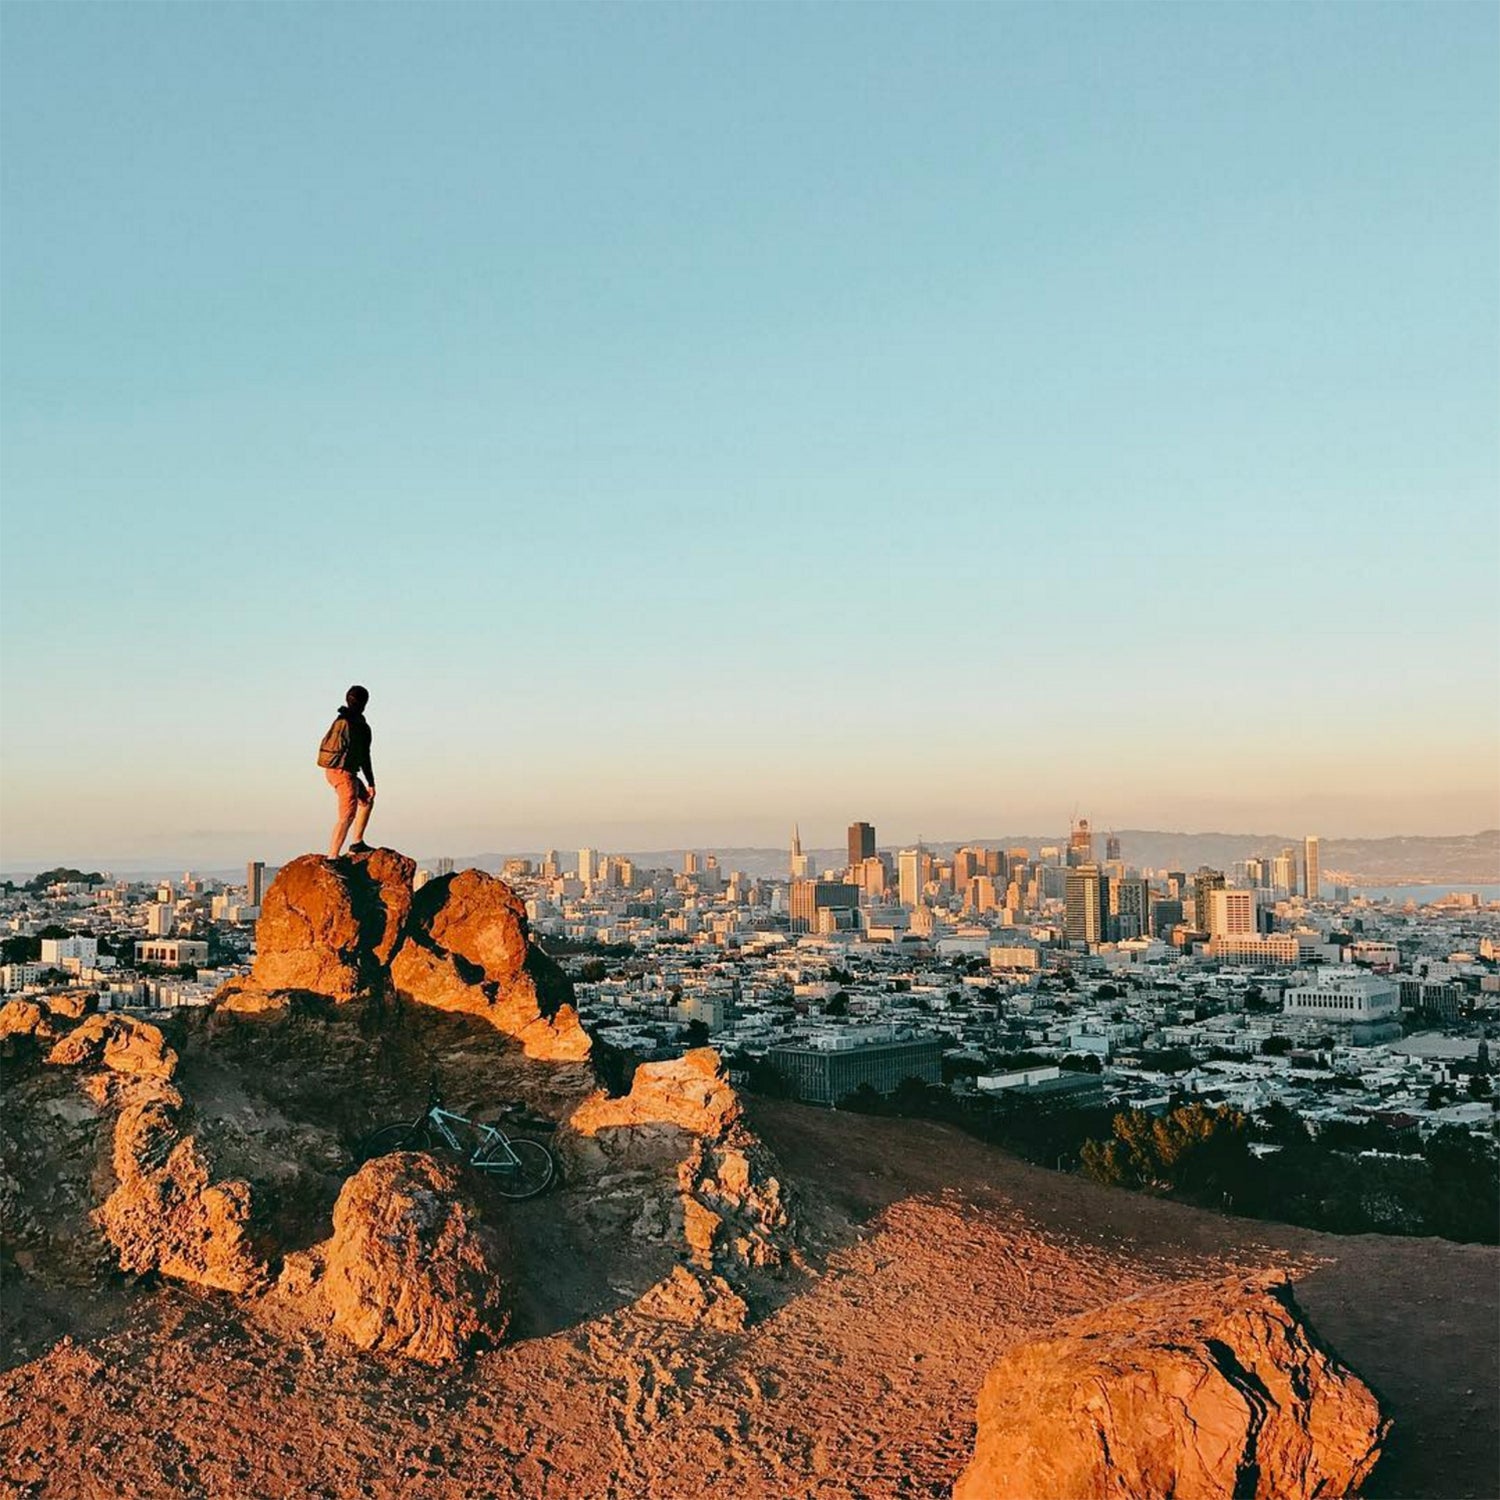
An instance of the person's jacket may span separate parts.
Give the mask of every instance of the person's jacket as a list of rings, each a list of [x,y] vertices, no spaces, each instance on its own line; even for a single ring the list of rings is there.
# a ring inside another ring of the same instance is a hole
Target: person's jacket
[[[372,731],[363,714],[346,706],[339,708],[335,719],[320,743],[317,763],[320,767],[346,770],[363,775],[367,781],[374,781],[370,758]]]

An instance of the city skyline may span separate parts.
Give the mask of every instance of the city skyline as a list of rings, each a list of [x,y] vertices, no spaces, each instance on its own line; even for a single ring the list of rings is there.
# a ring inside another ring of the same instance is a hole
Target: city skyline
[[[369,684],[381,794],[371,838],[415,848],[780,844],[789,809],[830,845],[856,806],[902,837],[1062,822],[1080,804],[1134,827],[1321,829],[1326,837],[1468,832],[1500,824],[1496,269],[1500,20],[1492,7],[123,7],[9,6],[2,59],[4,545],[0,552],[4,864],[50,859],[235,861],[321,847],[331,819],[317,739],[351,681]]]

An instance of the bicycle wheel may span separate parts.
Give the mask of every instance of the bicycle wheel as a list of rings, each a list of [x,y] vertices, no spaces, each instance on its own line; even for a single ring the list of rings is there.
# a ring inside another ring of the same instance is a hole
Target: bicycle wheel
[[[431,1135],[425,1124],[414,1125],[410,1120],[390,1123],[374,1130],[361,1141],[358,1151],[358,1160],[363,1163],[378,1157],[404,1150],[428,1150],[431,1145]]]
[[[497,1139],[488,1144],[472,1162],[476,1169],[485,1172],[500,1195],[514,1199],[527,1199],[542,1193],[552,1182],[556,1169],[556,1163],[549,1149],[540,1142],[519,1137]]]

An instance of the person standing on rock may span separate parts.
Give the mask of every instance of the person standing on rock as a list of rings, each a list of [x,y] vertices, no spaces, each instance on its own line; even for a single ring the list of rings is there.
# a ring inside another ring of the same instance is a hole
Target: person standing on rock
[[[370,697],[366,687],[355,685],[347,689],[346,700],[320,744],[318,762],[338,797],[338,813],[329,849],[329,858],[338,858],[352,824],[353,840],[349,853],[365,853],[370,847],[362,840],[373,806],[376,787],[370,758],[372,731],[363,713]]]

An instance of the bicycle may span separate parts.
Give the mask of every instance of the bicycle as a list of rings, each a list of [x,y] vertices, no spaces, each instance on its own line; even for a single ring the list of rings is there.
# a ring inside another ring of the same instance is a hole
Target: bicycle
[[[458,1154],[469,1166],[488,1175],[500,1195],[518,1200],[536,1197],[552,1183],[557,1170],[555,1157],[545,1144],[525,1137],[507,1135],[498,1125],[468,1118],[445,1108],[435,1075],[430,1083],[427,1103],[415,1120],[393,1122],[371,1131],[360,1144],[359,1157],[361,1162],[402,1150],[429,1151],[440,1145]],[[468,1137],[468,1145],[460,1133]]]

